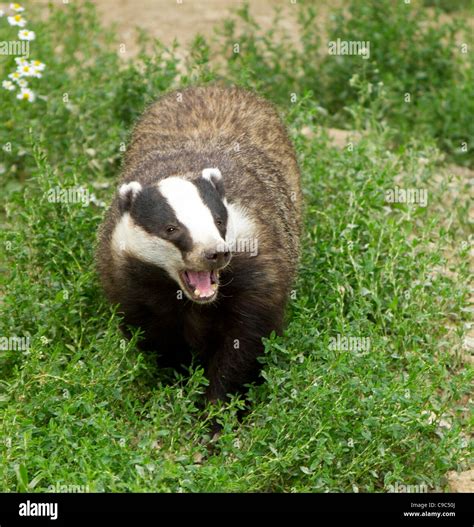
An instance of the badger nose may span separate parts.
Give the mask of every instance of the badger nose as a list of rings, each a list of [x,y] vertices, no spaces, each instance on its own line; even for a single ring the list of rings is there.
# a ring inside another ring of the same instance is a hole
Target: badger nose
[[[204,259],[210,264],[213,269],[217,269],[223,267],[229,262],[230,258],[230,251],[204,251]]]

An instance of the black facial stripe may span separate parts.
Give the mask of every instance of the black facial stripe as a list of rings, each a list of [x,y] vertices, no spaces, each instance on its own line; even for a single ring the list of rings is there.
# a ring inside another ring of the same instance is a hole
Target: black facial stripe
[[[226,234],[228,217],[227,210],[222,201],[222,199],[218,192],[211,182],[203,178],[199,178],[193,182],[197,188],[200,196],[205,205],[208,207],[214,219],[214,223],[219,218],[223,222],[221,226],[215,225],[224,239]]]
[[[174,244],[177,248],[183,252],[187,252],[191,251],[193,243],[188,228],[181,223],[177,219],[174,211],[164,196],[154,187],[145,187],[138,194],[133,202],[130,213],[136,224],[140,226],[147,232],[153,235],[167,240]],[[179,226],[179,231],[167,237],[166,229],[169,225]]]

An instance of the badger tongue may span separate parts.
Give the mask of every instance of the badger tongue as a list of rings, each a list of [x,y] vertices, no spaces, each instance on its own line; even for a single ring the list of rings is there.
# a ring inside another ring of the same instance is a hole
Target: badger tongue
[[[194,292],[196,296],[203,298],[213,296],[215,289],[212,288],[211,277],[211,273],[207,271],[197,272],[199,271],[187,271],[186,273],[188,278],[189,284],[194,288]]]

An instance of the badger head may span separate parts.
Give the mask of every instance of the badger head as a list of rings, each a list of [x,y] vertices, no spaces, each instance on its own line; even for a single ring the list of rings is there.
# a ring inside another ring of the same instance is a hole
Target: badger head
[[[217,297],[219,282],[219,272],[229,263],[231,256],[226,238],[229,220],[228,205],[225,199],[222,177],[219,169],[208,168],[196,179],[186,179],[182,177],[168,177],[146,187],[135,180],[120,186],[118,198],[121,217],[114,231],[112,242],[115,256],[127,254],[165,270],[171,279],[175,281],[188,298],[197,303],[210,303]]]

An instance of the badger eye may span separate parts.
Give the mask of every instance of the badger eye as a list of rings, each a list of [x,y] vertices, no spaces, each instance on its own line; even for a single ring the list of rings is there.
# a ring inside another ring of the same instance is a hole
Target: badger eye
[[[216,225],[218,226],[222,226],[223,225],[223,221],[221,219],[217,219],[216,221]]]
[[[177,229],[177,227],[173,226],[169,226],[166,228],[166,232],[169,234],[170,234],[176,231]]]

